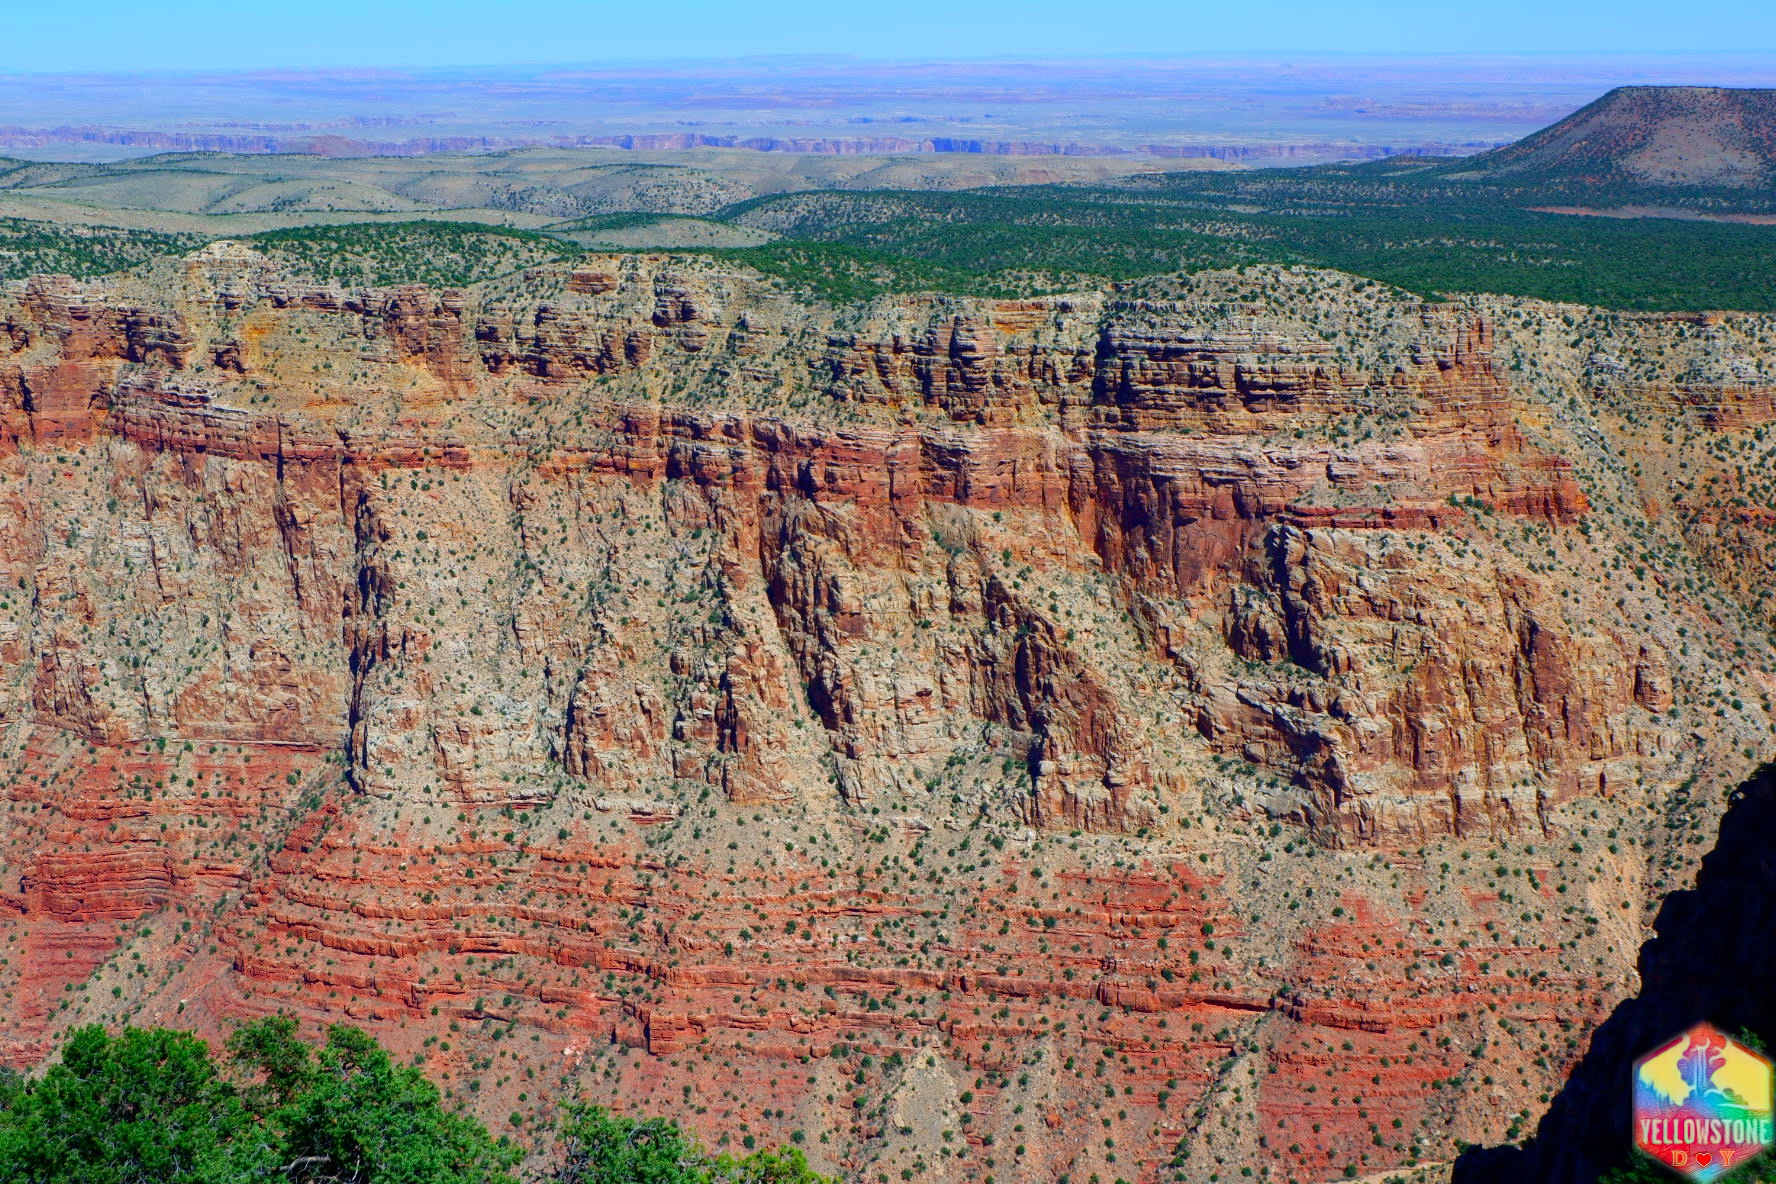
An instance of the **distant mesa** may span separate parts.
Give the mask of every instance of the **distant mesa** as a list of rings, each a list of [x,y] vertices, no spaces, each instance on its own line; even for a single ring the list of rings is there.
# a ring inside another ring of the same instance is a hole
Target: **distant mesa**
[[[1748,189],[1770,187],[1776,180],[1776,89],[1642,86],[1617,88],[1564,119],[1513,144],[1463,161],[1452,177],[1483,179],[1559,180],[1607,185]]]

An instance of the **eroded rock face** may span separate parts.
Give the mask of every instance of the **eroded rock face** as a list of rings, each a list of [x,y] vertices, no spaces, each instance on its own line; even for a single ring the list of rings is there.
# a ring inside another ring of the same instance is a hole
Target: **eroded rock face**
[[[1688,788],[1740,776],[1768,735],[1769,644],[1708,577],[1721,562],[1621,458],[1678,422],[1691,459],[1753,439],[1758,403],[1619,392],[1590,358],[1689,330],[1603,320],[1543,346],[1524,307],[1421,306],[1349,278],[1295,271],[1202,277],[1167,288],[1001,302],[912,297],[834,311],[705,261],[613,256],[452,293],[305,288],[247,251],[216,245],[177,266],[103,286],[37,279],[0,302],[0,713],[9,780],[0,887],[4,1057],[28,1064],[70,1023],[97,1016],[206,1026],[272,1010],[365,1023],[500,1121],[575,1096],[610,1098],[778,1141],[806,1131],[816,1162],[862,1175],[904,1169],[920,1178],[1327,1177],[1444,1157],[1455,1140],[1492,1141],[1557,1084],[1595,1019],[1629,991],[1643,910],[1683,881],[1719,797]]]

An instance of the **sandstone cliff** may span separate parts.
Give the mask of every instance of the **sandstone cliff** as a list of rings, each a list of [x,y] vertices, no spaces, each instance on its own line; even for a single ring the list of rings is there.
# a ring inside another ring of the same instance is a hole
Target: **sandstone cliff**
[[[0,839],[0,1054],[30,1064],[70,1022],[115,1016],[209,1028],[276,1009],[367,1024],[488,1115],[531,1131],[561,1097],[615,1098],[738,1136],[806,1140],[816,1162],[861,1178],[979,1179],[1328,1178],[1447,1158],[1456,1140],[1494,1142],[1543,1105],[1599,1018],[1628,993],[1647,910],[1689,877],[1722,796],[1769,745],[1768,573],[1736,561],[1766,539],[1764,321],[1629,318],[1503,301],[1426,306],[1349,276],[1273,269],[1010,302],[914,297],[832,309],[706,259],[600,256],[463,291],[324,289],[222,243],[183,261],[101,284],[37,277],[0,298],[0,732],[9,780]]]

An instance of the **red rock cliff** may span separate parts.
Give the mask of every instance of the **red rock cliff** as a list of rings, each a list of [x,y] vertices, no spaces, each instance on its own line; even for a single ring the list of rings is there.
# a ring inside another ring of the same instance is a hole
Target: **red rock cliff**
[[[1768,725],[1759,673],[1699,738],[1712,662],[1748,640],[1715,609],[1681,546],[1607,579],[1662,520],[1616,509],[1626,487],[1608,445],[1533,385],[1507,382],[1493,309],[1413,305],[1340,277],[1289,272],[1199,278],[1188,291],[989,302],[920,297],[828,310],[707,262],[621,257],[451,293],[306,288],[224,245],[169,271],[102,286],[38,279],[0,304],[0,716],[10,780],[0,858],[4,1056],[28,1064],[70,1023],[96,1016],[221,1027],[273,1009],[367,1024],[490,1115],[544,1117],[558,1096],[614,1097],[735,1136],[805,1137],[817,1162],[863,1177],[904,1170],[921,1179],[1205,1178],[1250,1166],[1259,1178],[1328,1178],[1443,1157],[1454,1139],[1491,1139],[1556,1084],[1596,1017],[1627,990],[1642,908],[1686,873],[1686,832],[1641,820],[1681,780],[1734,775]]]

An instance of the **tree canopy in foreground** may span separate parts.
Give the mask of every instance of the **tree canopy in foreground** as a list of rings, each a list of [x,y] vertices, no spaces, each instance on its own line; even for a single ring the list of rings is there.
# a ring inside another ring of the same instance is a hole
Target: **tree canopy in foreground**
[[[276,1016],[243,1026],[232,1035],[220,1061],[196,1036],[175,1030],[126,1027],[114,1036],[95,1024],[76,1031],[41,1077],[0,1077],[0,1184],[356,1184],[518,1184],[513,1172],[524,1151],[507,1138],[494,1138],[475,1117],[446,1110],[437,1087],[415,1067],[397,1065],[369,1034],[347,1025],[334,1025],[318,1048],[301,1039],[294,1020]],[[760,1150],[742,1158],[710,1154],[669,1120],[621,1117],[598,1107],[571,1107],[561,1133],[563,1158],[543,1179],[565,1184],[825,1184],[797,1150]]]

